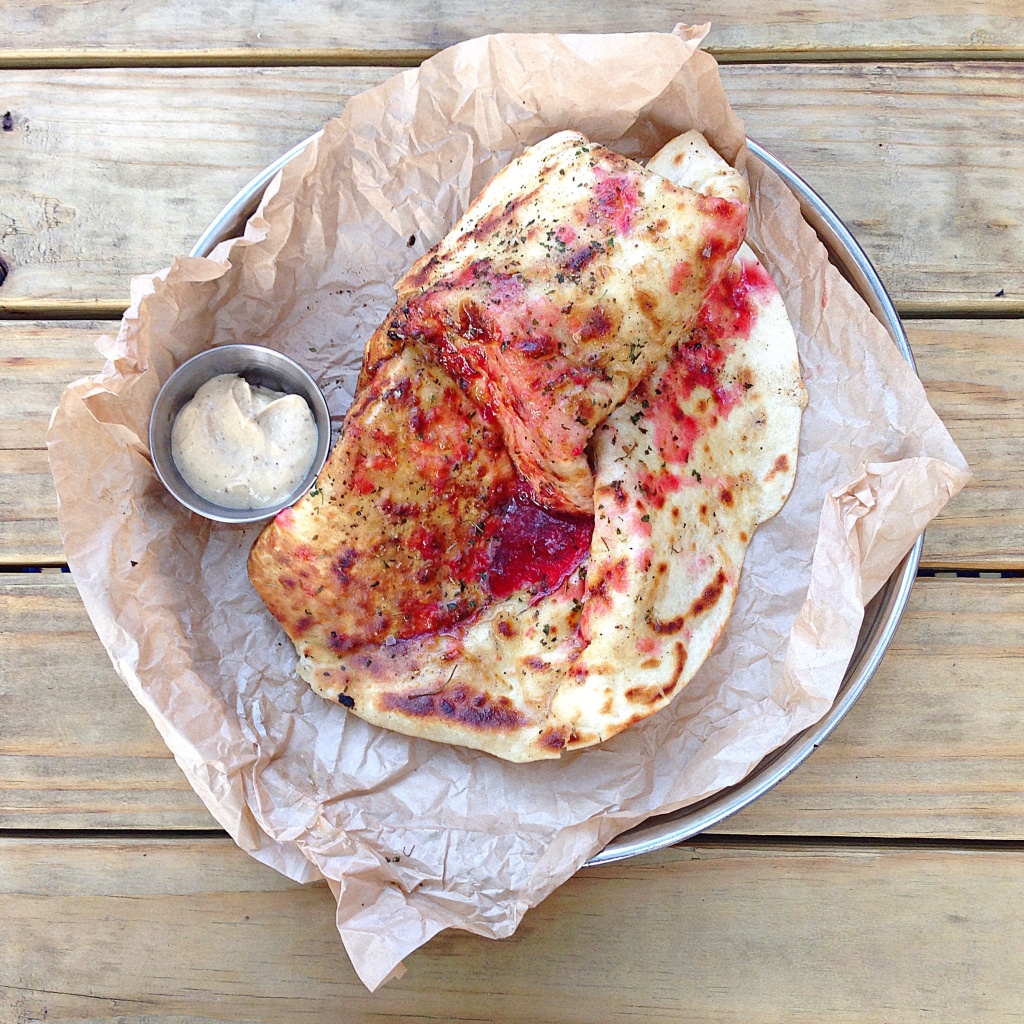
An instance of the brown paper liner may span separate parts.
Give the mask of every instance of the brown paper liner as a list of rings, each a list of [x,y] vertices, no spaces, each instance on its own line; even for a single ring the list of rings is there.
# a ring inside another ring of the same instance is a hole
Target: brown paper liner
[[[326,877],[338,902],[337,925],[356,970],[371,989],[390,977],[406,955],[447,926],[498,938],[513,933],[521,917],[620,831],[737,783],[769,752],[824,715],[834,700],[860,628],[864,604],[888,577],[925,525],[966,481],[967,467],[887,333],[833,268],[786,187],[771,171],[746,160],[743,125],[728,106],[713,58],[697,48],[705,30],[680,27],[675,34],[486,37],[456,46],[350,101],[343,114],[273,181],[242,239],[220,245],[211,259],[183,258],[151,277],[137,279],[118,335],[98,343],[109,361],[101,375],[68,386],[47,435],[67,557],[86,607],[115,667],[153,719],[196,792],[243,849],[297,881]],[[244,559],[257,530],[204,522],[177,505],[157,480],[147,450],[148,418],[158,389],[177,365],[209,345],[251,341],[287,351],[319,378],[338,419],[350,400],[362,346],[392,304],[392,281],[445,233],[482,185],[523,148],[558,130],[573,128],[634,158],[650,157],[669,137],[695,126],[752,178],[751,240],[782,290],[795,327],[809,395],[794,491],[785,508],[753,537],[731,621],[712,656],[672,706],[601,746],[550,762],[515,766],[480,753],[383,732],[323,701],[294,676],[294,649],[248,583]]]

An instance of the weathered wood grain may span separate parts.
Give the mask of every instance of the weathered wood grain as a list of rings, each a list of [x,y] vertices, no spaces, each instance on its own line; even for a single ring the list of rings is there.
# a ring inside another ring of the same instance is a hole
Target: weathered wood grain
[[[131,275],[157,270],[188,249],[213,217],[255,173],[342,111],[349,97],[389,77],[394,69],[265,69],[161,71],[0,72],[0,107],[12,114],[12,131],[0,134],[0,154],[5,170],[0,186],[0,251],[12,270],[0,290],[0,312],[32,309],[35,302],[81,304],[89,313],[97,303],[124,309]]]
[[[1024,665],[1024,580],[946,579],[918,579],[906,614],[878,672],[846,718],[822,746],[787,781],[720,827],[719,831],[756,834],[1024,839],[1024,719],[1017,680]]]
[[[0,71],[0,110],[11,110],[13,130],[0,134],[0,155],[7,169],[0,191],[0,249],[13,270],[0,291],[0,312],[36,315],[115,312],[126,304],[130,275],[157,269],[188,249],[219,209],[253,174],[341,110],[348,96],[386,78],[392,70],[363,68]],[[1024,186],[1024,138],[1018,130],[1024,83],[1018,63],[956,63],[735,65],[722,69],[727,93],[753,136],[806,177],[854,229],[902,308],[918,313],[969,311],[1014,315],[1024,309]]]
[[[39,449],[45,447],[45,434],[51,414],[65,386],[76,379],[100,372],[104,362],[96,347],[96,338],[105,333],[116,333],[118,326],[116,321],[58,323],[34,322],[0,322],[0,450]]]
[[[293,0],[286,4],[223,4],[205,0],[190,4],[188,19],[168,0],[135,0],[129,18],[116,0],[95,0],[86,6],[48,0],[6,5],[0,62],[78,61],[291,62],[416,60],[454,42],[490,32],[586,32],[667,31],[681,19],[693,24],[712,23],[707,46],[722,56],[746,59],[798,55],[812,59],[832,55],[868,57],[910,53],[921,56],[958,52],[980,55],[1020,52],[1024,38],[1020,6],[1012,0],[985,0],[953,9],[941,0],[912,0],[892,9],[873,0],[854,0],[840,5],[818,0],[797,6],[774,0],[754,6],[739,0],[681,6],[666,0],[627,4],[604,0],[585,4],[528,0],[512,5],[482,5],[474,0],[454,0],[441,6],[420,0],[401,4],[374,2],[329,5],[309,0]]]
[[[1018,455],[1024,443],[1024,321],[912,321],[906,324],[930,398],[968,459],[974,474],[972,481],[927,531],[924,565],[936,568],[1024,569],[1024,468]],[[109,321],[56,323],[0,321],[0,565],[56,564],[64,560],[56,522],[56,500],[43,451],[50,414],[67,382],[98,371],[103,363],[93,344],[99,334],[116,332],[117,324]]]
[[[0,1014],[6,1020],[161,1022],[346,1020],[578,1022],[656,1021],[749,1024],[764,1022],[977,1021],[1019,1021],[1024,962],[1024,854],[1020,851],[700,843],[579,874],[527,915],[515,936],[500,942],[446,931],[406,959],[407,975],[370,995],[356,979],[334,926],[333,900],[324,883],[300,888],[251,860],[225,840],[115,841],[0,839],[0,916],[5,922],[6,953],[0,960]]]
[[[46,451],[38,449],[27,450],[0,450],[0,565],[53,565],[64,561],[57,523],[57,497],[48,467]]]
[[[969,304],[997,315],[1003,302],[1006,315],[1019,315],[1024,305],[1024,268],[1014,252],[1024,239],[1024,140],[1009,109],[1024,99],[1024,80],[1019,65],[935,64],[911,65],[851,65],[723,68],[723,78],[732,106],[745,120],[748,134],[797,171],[841,217],[866,250],[903,315],[947,314],[959,304]]]
[[[211,827],[216,825],[181,774],[149,719],[114,672],[86,614],[69,574],[0,575],[0,694],[0,827]]]
[[[936,568],[995,569],[1024,569],[1024,461],[1021,457],[1024,445],[1024,320],[1008,321],[910,321],[907,325],[912,348],[930,400],[966,458],[974,475],[967,486],[927,529],[923,565]]]
[[[783,784],[717,829],[738,834],[1024,839],[1024,716],[1020,715],[1019,679],[1024,661],[1024,580],[918,580],[909,609],[881,669],[835,734]],[[189,789],[151,723],[111,668],[68,575],[9,574],[0,578],[0,828],[202,828],[216,825]]]
[[[67,383],[101,371],[104,361],[94,343],[101,334],[117,333],[117,321],[47,322],[0,321],[0,566],[23,565],[55,565],[64,561],[57,522],[57,499],[47,461],[45,437],[50,418]]]

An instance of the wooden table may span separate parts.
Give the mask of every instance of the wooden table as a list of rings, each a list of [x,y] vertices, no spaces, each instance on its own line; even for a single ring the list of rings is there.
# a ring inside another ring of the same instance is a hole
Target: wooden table
[[[286,3],[5,0],[0,10],[0,253],[11,270],[0,290],[0,998],[0,1021],[444,1020],[663,1021],[1024,1021],[1024,326],[1024,11],[1019,0],[765,3],[673,4],[523,0],[485,14],[469,2]],[[975,479],[928,531],[922,572],[884,666],[835,735],[783,785],[716,830],[678,848],[579,875],[528,917],[514,938],[501,943],[446,933],[407,960],[407,977],[370,997],[352,972],[334,927],[332,899],[324,886],[298,887],[245,856],[218,830],[108,662],[65,570],[43,440],[49,414],[64,384],[101,367],[92,342],[126,307],[129,275],[154,270],[187,249],[227,199],[260,168],[340,111],[349,96],[458,39],[497,30],[610,31],[670,28],[678,19],[716,23],[707,44],[722,62],[726,90],[752,135],[808,179],[854,230],[881,272],[902,314],[932,401],[972,465]]]

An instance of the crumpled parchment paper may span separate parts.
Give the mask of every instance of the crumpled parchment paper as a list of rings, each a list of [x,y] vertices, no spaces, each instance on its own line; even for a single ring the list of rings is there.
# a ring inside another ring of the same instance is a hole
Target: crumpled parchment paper
[[[67,558],[86,607],[114,665],[153,720],[197,793],[243,849],[297,881],[326,877],[338,901],[337,925],[356,970],[371,989],[394,974],[404,957],[446,926],[499,938],[615,835],[652,815],[676,809],[741,780],[763,756],[820,718],[831,706],[857,638],[864,607],[930,520],[967,479],[967,467],[887,333],[833,267],[790,193],[771,171],[747,158],[742,123],[728,107],[714,60],[698,48],[704,30],[681,27],[675,33],[601,36],[507,35],[461,43],[358,97],[272,183],[241,239],[221,244],[210,259],[183,258],[151,277],[136,279],[119,335],[98,342],[108,361],[101,375],[68,386],[47,438]],[[573,128],[634,158],[650,157],[669,137],[694,126],[750,175],[753,193],[750,239],[782,290],[796,331],[808,392],[795,489],[783,511],[754,535],[730,624],[710,659],[671,707],[605,744],[555,761],[515,766],[480,753],[380,731],[316,696],[294,674],[294,649],[248,583],[244,561],[257,529],[212,524],[181,508],[157,482],[147,448],[148,419],[158,388],[181,362],[210,345],[251,341],[289,352],[319,378],[338,421],[349,402],[363,344],[392,304],[392,282],[447,231],[483,184],[523,148],[561,129]]]

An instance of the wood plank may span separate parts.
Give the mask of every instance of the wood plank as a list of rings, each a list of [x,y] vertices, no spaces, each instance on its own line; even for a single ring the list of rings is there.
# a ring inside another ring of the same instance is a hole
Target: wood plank
[[[97,315],[124,307],[130,275],[157,269],[188,248],[224,203],[258,170],[342,109],[347,96],[389,76],[388,68],[261,69],[0,71],[0,109],[12,111],[13,129],[1,137],[9,171],[0,191],[2,251],[13,270],[0,292],[0,312],[40,316],[69,311]],[[722,69],[726,89],[752,135],[805,176],[852,226],[902,308],[920,314],[980,311],[999,316],[1024,312],[1024,187],[1024,141],[1018,129],[1024,86],[1018,63],[936,63],[731,66]]]
[[[117,316],[127,304],[129,277],[156,270],[188,250],[214,216],[254,174],[342,111],[349,97],[391,76],[393,69],[265,69],[161,71],[0,72],[0,106],[12,113],[13,130],[0,136],[7,169],[0,190],[0,250],[12,270],[0,291],[0,313],[32,311],[37,303],[81,304],[87,313],[113,304]]]
[[[718,828],[721,832],[759,835],[1024,839],[1024,719],[1021,715],[1018,682],[1024,662],[1024,580],[918,580],[908,611],[881,669],[837,731],[807,762],[775,790]],[[9,574],[0,578],[0,823],[0,828],[200,828],[216,826],[178,771],[149,720],[113,672],[68,575]]]
[[[0,784],[0,827],[96,828],[115,827],[172,828],[217,827],[191,789],[149,719],[116,674],[93,629],[69,574],[2,574],[0,589]]]
[[[923,565],[936,568],[995,569],[1024,569],[1024,466],[1020,457],[1024,440],[1024,321],[911,321],[906,325],[915,357],[930,400],[969,463],[973,474],[970,483],[944,510],[926,532]]]
[[[1014,0],[985,0],[953,9],[941,0],[910,0],[895,9],[880,8],[874,0],[852,0],[842,5],[816,0],[796,6],[778,0],[754,6],[735,0],[682,8],[668,0],[645,0],[644,4],[620,5],[611,0],[600,0],[584,5],[526,0],[508,7],[458,0],[439,5],[420,0],[399,4],[382,2],[328,5],[309,0],[292,0],[287,4],[223,4],[202,0],[191,5],[188,20],[167,0],[136,0],[129,19],[115,0],[95,0],[86,7],[54,0],[36,0],[32,3],[7,5],[0,62],[129,60],[315,62],[411,60],[472,36],[504,31],[589,32],[666,31],[682,18],[694,24],[713,23],[707,45],[717,53],[733,57],[837,54],[870,57],[898,53],[924,56],[953,51],[982,55],[1020,53],[1024,39],[1020,7]]]
[[[0,962],[0,1016],[7,1020],[162,1022],[345,1020],[626,1022],[860,1022],[891,1020],[959,1024],[964,1020],[1020,1021],[1024,970],[1024,852],[1013,850],[698,844],[580,873],[525,917],[516,935],[499,943],[463,933],[444,932],[406,959],[407,975],[369,995],[355,977],[335,929],[332,899],[324,883],[299,888],[222,840],[111,841],[0,839],[0,914],[6,925],[6,951]]]
[[[772,67],[769,88],[762,68],[748,66],[722,69],[731,104],[745,120],[748,133],[800,174],[844,220],[872,260],[903,315],[947,314],[959,304],[972,304],[995,315],[1018,316],[1024,306],[1024,268],[1013,252],[1024,239],[1024,144],[1009,108],[1024,99],[1024,80],[1019,65],[925,64],[908,65],[849,65]]]
[[[97,373],[102,369],[104,361],[94,343],[101,334],[117,334],[118,321],[62,322],[0,322],[0,450],[45,449],[45,435],[51,414],[67,384],[82,377]]]
[[[57,521],[57,498],[44,449],[0,450],[0,565],[55,565],[64,561]]]
[[[1024,328],[1019,321],[911,321],[906,325],[929,396],[968,459],[974,474],[972,481],[927,531],[924,566],[936,568],[1024,569],[1024,469],[1017,455],[1024,443]],[[49,416],[67,382],[98,371],[103,364],[93,344],[99,334],[116,332],[117,322],[0,322],[0,565],[52,565],[64,560],[56,522],[56,500],[43,451]]]
[[[0,322],[0,564],[54,565],[65,561],[56,522],[57,500],[45,453],[45,436],[51,414],[66,384],[101,370],[104,362],[94,344],[99,334],[117,332],[117,321],[66,323]]]
[[[1019,783],[1024,771],[1024,728],[1018,682],[1024,659],[1024,580],[960,579],[918,579],[907,611],[878,672],[836,731],[800,768],[774,790],[719,827],[717,831],[749,834],[1024,839],[1024,791]]]

